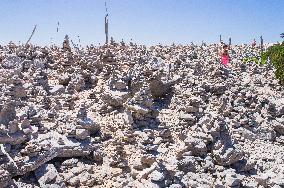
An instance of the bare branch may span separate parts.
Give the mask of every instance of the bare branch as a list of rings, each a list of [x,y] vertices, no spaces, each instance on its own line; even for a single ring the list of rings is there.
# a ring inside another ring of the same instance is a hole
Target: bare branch
[[[31,39],[34,34],[37,27],[37,25],[35,25],[33,30],[31,34],[31,35],[26,43],[26,46],[30,41]]]

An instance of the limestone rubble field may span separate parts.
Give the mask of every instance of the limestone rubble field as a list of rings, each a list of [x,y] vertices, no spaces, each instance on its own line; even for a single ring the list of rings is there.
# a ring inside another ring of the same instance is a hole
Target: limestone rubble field
[[[275,77],[273,67],[269,64],[261,66],[253,62],[244,63],[243,59],[247,57],[259,56],[261,51],[260,46],[242,45],[233,45],[230,51],[231,61],[229,69],[221,66],[217,51],[219,44],[155,46],[149,47],[131,44],[113,44],[95,47],[64,49],[55,46],[45,47],[16,45],[11,43],[0,48],[0,187],[37,188],[92,187],[115,188],[188,188],[192,187],[211,188],[243,187],[248,188],[284,187],[284,90]]]

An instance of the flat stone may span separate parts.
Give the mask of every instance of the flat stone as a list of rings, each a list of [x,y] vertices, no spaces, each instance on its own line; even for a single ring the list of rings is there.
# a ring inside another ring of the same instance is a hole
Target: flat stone
[[[90,136],[90,132],[86,129],[76,129],[76,138],[82,140],[83,140],[89,137]]]
[[[154,171],[150,174],[149,173],[148,178],[155,182],[159,182],[164,180],[165,179],[165,175],[163,173],[156,170]]]
[[[49,91],[52,95],[59,94],[63,93],[65,91],[65,87],[61,85],[55,85],[55,87],[54,85],[50,91]]]

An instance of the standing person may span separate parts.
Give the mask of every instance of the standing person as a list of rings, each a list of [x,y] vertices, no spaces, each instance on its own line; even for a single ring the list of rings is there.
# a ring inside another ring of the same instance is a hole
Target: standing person
[[[228,67],[230,59],[228,51],[229,50],[229,46],[225,44],[225,46],[224,44],[220,52],[219,53],[221,59],[221,63],[226,67]]]
[[[256,45],[256,40],[254,39],[252,43],[252,47],[255,47]]]

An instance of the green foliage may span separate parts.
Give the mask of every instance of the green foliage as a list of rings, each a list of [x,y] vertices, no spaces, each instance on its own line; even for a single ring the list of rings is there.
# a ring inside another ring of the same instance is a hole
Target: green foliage
[[[280,84],[284,85],[284,42],[283,40],[282,44],[276,44],[270,47],[264,52],[262,53],[260,58],[256,57],[248,57],[243,59],[243,62],[246,63],[253,62],[257,64],[263,65],[270,61],[270,63],[274,66],[275,70],[275,74],[276,78],[280,81]]]
[[[257,64],[259,63],[259,61],[257,57],[247,57],[243,59],[243,63],[248,64],[246,63],[253,62]]]
[[[280,36],[282,38],[284,38],[284,33],[281,33]]]
[[[261,61],[263,62],[267,62],[267,60],[271,60],[270,61],[276,70],[275,73],[276,78],[279,79],[280,83],[283,84],[284,84],[284,42],[281,43],[283,44],[276,44],[268,48],[261,56]]]

